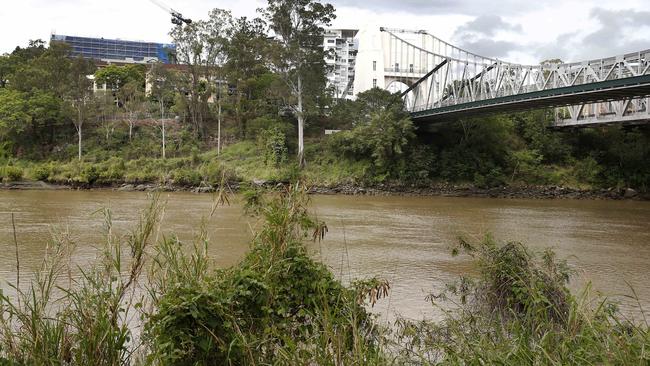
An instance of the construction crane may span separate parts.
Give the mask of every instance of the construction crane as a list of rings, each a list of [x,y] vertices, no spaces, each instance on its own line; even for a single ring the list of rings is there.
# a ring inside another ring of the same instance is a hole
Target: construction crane
[[[157,0],[150,0],[151,2],[159,7],[168,13],[172,16],[171,21],[173,24],[177,25],[181,25],[184,23],[188,25],[192,23],[192,20],[188,18],[184,18],[180,12],[176,11],[163,3]]]

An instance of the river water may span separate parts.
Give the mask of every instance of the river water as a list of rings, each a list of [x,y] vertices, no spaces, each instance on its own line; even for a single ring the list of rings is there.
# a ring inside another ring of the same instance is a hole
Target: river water
[[[459,236],[477,241],[490,232],[498,240],[520,241],[535,249],[553,248],[560,258],[567,259],[576,274],[571,286],[576,292],[591,281],[593,289],[618,301],[624,314],[640,319],[639,304],[650,312],[650,202],[616,201],[528,200],[477,198],[419,197],[313,196],[313,211],[329,226],[329,234],[321,244],[309,244],[314,257],[328,265],[336,276],[346,282],[358,278],[377,276],[388,280],[392,286],[390,298],[380,302],[374,310],[389,319],[397,314],[414,319],[439,317],[439,313],[424,300],[427,294],[438,291],[472,269],[468,259],[450,256],[450,251]],[[126,234],[148,202],[147,194],[138,192],[101,191],[0,191],[0,270],[1,288],[7,289],[7,282],[15,281],[15,252],[10,213],[15,213],[22,278],[39,265],[51,233],[66,230],[77,243],[73,261],[82,267],[94,259],[101,242],[103,218],[97,211],[105,206],[112,210],[115,231]],[[207,224],[210,239],[209,252],[218,266],[234,265],[246,252],[255,220],[244,216],[239,205],[235,202],[232,206],[219,208]],[[212,203],[210,194],[173,193],[162,195],[167,202],[162,228],[164,235],[176,234],[183,240],[190,240],[197,232],[202,219],[209,214]]]

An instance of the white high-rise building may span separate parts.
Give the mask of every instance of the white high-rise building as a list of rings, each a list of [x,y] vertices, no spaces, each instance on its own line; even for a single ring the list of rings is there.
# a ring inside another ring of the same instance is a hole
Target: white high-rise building
[[[330,69],[328,76],[328,84],[334,87],[335,97],[340,98],[354,99],[357,94],[376,87],[394,92],[405,90],[412,83],[427,73],[432,65],[427,64],[427,57],[418,58],[408,57],[403,50],[403,45],[395,42],[391,38],[389,33],[379,26],[367,26],[360,30],[342,29],[332,29],[326,30],[324,38],[324,49],[331,52],[326,57],[326,62]],[[432,49],[432,38],[423,31],[389,30],[398,33],[409,42],[423,49]]]
[[[328,85],[334,89],[334,96],[337,98],[352,98],[355,94],[354,86],[356,58],[359,46],[359,41],[357,37],[358,30],[350,29],[327,29],[325,31],[323,44],[324,50],[328,52],[325,59],[329,70],[327,77],[328,79]]]

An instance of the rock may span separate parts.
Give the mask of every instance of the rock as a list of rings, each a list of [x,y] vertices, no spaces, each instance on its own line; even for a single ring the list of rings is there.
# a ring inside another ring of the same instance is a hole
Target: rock
[[[116,189],[119,191],[130,191],[134,190],[134,186],[131,184],[126,184]]]
[[[266,180],[260,179],[253,179],[253,184],[254,184],[258,186],[264,186],[267,182]]]
[[[639,193],[635,190],[631,188],[626,188],[624,191],[623,197],[626,198],[632,198],[637,196],[638,194]]]
[[[135,192],[136,191],[145,191],[147,188],[147,186],[143,184],[140,184],[134,187]]]

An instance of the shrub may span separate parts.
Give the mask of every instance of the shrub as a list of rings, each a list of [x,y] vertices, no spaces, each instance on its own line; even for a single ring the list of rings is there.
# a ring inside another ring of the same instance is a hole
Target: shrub
[[[591,157],[588,157],[581,160],[575,161],[574,166],[574,173],[578,181],[591,184],[596,184],[602,169],[601,167],[595,159]]]
[[[81,166],[80,174],[73,178],[76,182],[82,183],[93,184],[97,181],[100,176],[99,168],[95,164],[89,163],[84,163]]]
[[[52,170],[50,165],[48,164],[42,164],[37,166],[33,169],[32,174],[33,178],[40,181],[47,181],[51,174]]]
[[[178,185],[185,186],[197,186],[201,184],[202,178],[198,171],[196,169],[188,168],[182,168],[176,170],[172,172],[172,178],[174,183]]]
[[[9,181],[18,181],[22,179],[24,173],[22,168],[11,165],[7,165],[2,169],[0,171],[0,178],[4,178],[4,180]]]
[[[570,365],[585,364],[646,364],[650,357],[645,350],[650,344],[650,334],[646,325],[638,326],[624,320],[613,305],[605,300],[590,297],[586,291],[580,298],[574,297],[567,287],[571,272],[565,261],[557,260],[553,252],[548,250],[540,254],[531,251],[519,243],[498,243],[489,237],[477,244],[460,240],[460,248],[453,250],[456,255],[460,249],[474,260],[479,273],[471,277],[462,277],[457,284],[449,285],[445,292],[427,297],[434,305],[446,308],[445,301],[450,299],[457,307],[452,311],[445,311],[446,315],[443,322],[415,322],[402,319],[397,322],[397,331],[393,338],[397,340],[397,364],[421,364],[421,360],[428,360],[430,364]]]
[[[324,224],[314,221],[305,210],[308,199],[303,190],[291,189],[271,197],[255,194],[248,196],[255,198],[246,205],[262,215],[264,224],[253,240],[251,251],[238,266],[208,276],[199,270],[196,275],[201,281],[186,278],[187,269],[176,272],[177,268],[194,268],[196,262],[202,269],[205,265],[198,253],[183,257],[178,246],[172,242],[169,248],[161,252],[157,262],[157,282],[165,289],[155,312],[149,316],[145,330],[153,351],[152,360],[156,364],[183,365],[206,364],[323,364],[339,358],[340,364],[372,364],[376,349],[372,340],[372,319],[361,305],[366,292],[376,294],[371,288],[380,286],[377,280],[348,289],[334,279],[327,267],[310,259],[302,240],[307,234],[318,239],[324,235]]]
[[[276,166],[276,167],[287,160],[288,150],[286,143],[286,136],[278,126],[274,126],[267,129],[260,135],[258,137],[264,149],[265,163]]]
[[[201,165],[200,169],[200,173],[204,181],[211,184],[216,184],[221,181],[222,175],[224,170],[220,164],[217,160],[213,160],[208,162]]]
[[[126,173],[126,165],[123,159],[114,157],[110,159],[103,164],[101,169],[99,173],[99,181],[106,183],[118,183],[122,181]]]

